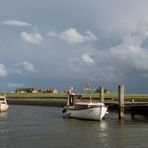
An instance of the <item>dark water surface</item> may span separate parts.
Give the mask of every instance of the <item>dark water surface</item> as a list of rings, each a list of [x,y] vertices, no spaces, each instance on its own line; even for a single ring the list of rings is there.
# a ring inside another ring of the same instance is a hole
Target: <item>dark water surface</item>
[[[116,113],[109,113],[106,117],[106,119],[101,121],[102,122],[96,121],[88,121],[72,119],[63,119],[61,112],[62,108],[51,107],[31,106],[27,106],[11,105],[8,112],[0,113],[0,148],[148,148],[148,120],[142,118],[142,119],[131,120],[130,117],[126,117],[126,118],[123,122],[119,122]]]

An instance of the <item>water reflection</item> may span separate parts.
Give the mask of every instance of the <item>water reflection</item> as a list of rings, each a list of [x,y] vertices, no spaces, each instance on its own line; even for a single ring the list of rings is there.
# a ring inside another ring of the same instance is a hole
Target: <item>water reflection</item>
[[[99,124],[101,131],[106,131],[108,127],[107,122],[108,121],[103,120],[102,121],[101,120]]]
[[[99,122],[99,124],[97,132],[97,138],[100,144],[105,145],[103,146],[108,147],[108,131],[107,133],[108,129],[108,125],[106,120],[103,120]]]
[[[7,118],[8,116],[8,111],[6,112],[0,112],[0,118]]]
[[[8,120],[7,121],[8,116],[8,112],[0,112],[0,139],[1,143],[0,148],[7,148],[8,139],[9,133]]]

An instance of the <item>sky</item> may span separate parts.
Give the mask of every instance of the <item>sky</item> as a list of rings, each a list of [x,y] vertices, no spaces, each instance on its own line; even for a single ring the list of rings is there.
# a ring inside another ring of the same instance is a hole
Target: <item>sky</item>
[[[61,91],[62,91],[73,85],[76,92],[84,88],[85,85],[89,83],[96,88],[100,87],[104,87],[111,91],[115,91],[118,89],[118,85],[123,84],[125,85],[125,91],[131,93],[148,93],[148,8],[147,10],[148,0],[90,0],[32,0],[0,0],[0,91],[13,91],[17,88],[24,87],[31,87],[43,89],[56,88]]]

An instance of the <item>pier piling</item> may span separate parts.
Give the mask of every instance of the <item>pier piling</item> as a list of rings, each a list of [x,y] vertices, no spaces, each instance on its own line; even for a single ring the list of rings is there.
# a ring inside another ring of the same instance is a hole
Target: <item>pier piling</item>
[[[118,86],[118,98],[119,100],[118,105],[119,111],[118,109],[118,114],[119,120],[123,120],[124,118],[124,85],[122,84]]]
[[[100,99],[103,104],[104,101],[104,87],[100,87]]]

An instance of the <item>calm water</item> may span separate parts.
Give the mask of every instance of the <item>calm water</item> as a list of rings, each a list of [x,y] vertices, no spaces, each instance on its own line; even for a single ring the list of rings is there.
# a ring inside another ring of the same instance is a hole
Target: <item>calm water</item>
[[[124,122],[119,122],[117,119],[117,114],[113,113],[109,113],[106,117],[106,119],[100,122],[96,121],[87,121],[72,119],[63,119],[61,112],[62,108],[47,107],[33,106],[27,106],[11,105],[8,112],[4,113],[0,113],[0,148],[148,148],[148,120],[144,119],[131,120],[128,116]]]

